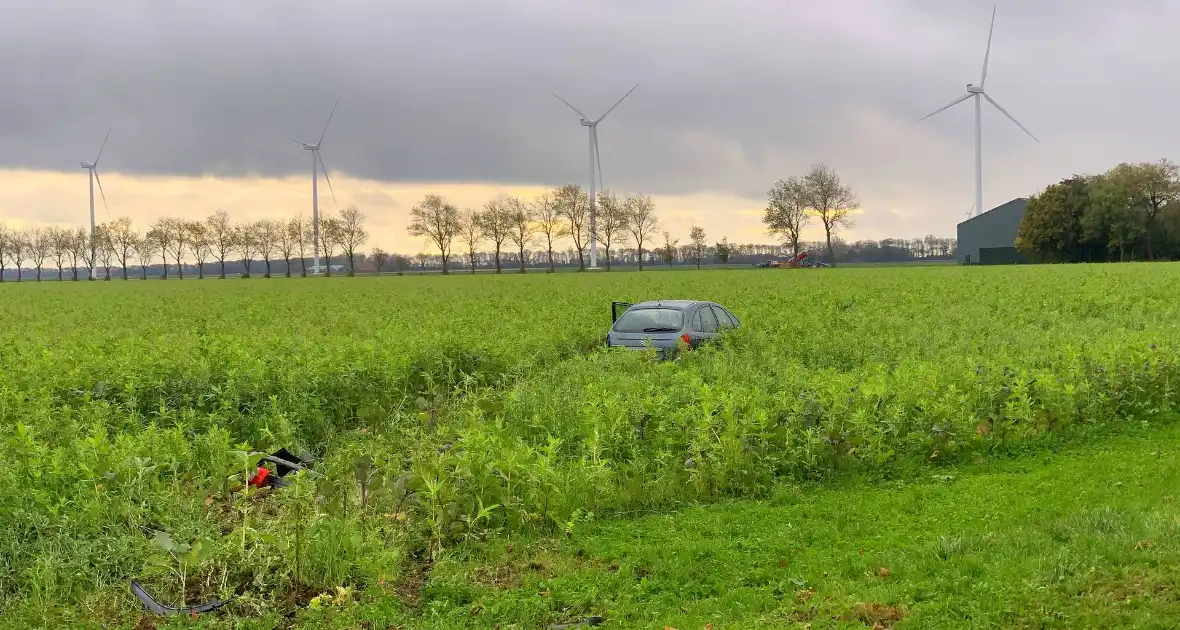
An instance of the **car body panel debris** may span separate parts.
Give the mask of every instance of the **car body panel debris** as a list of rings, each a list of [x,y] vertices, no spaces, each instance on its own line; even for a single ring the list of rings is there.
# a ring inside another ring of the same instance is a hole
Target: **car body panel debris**
[[[218,609],[237,598],[237,594],[225,600],[214,600],[205,603],[182,607],[173,607],[164,605],[155,600],[137,581],[133,580],[130,583],[130,590],[141,603],[150,611],[158,615],[183,614],[190,614],[210,612]]]

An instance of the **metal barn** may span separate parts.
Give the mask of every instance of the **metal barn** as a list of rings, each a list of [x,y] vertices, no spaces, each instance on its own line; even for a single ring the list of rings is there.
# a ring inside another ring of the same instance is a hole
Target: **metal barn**
[[[966,220],[957,226],[957,249],[956,256],[960,264],[980,264],[987,265],[1028,263],[1027,258],[1016,250],[1015,245],[1019,227],[1027,207],[1027,198],[1017,198]]]

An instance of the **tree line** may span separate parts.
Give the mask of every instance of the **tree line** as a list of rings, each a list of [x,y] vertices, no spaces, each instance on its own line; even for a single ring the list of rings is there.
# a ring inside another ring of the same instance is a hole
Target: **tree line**
[[[1029,198],[1015,244],[1017,250],[1037,262],[1105,262],[1137,260],[1165,260],[1180,257],[1180,169],[1166,158],[1155,162],[1121,163],[1102,174],[1082,174],[1063,179]]]
[[[784,259],[794,255],[791,246],[780,243],[737,243],[725,238],[711,244],[696,245],[692,241],[666,237],[661,232],[652,247],[644,250],[643,261],[645,265],[683,266],[694,265],[699,256],[702,265],[746,265],[774,259]],[[891,238],[847,242],[835,235],[831,240],[836,259],[841,262],[875,263],[935,261],[953,261],[957,239],[928,235],[920,238]],[[381,271],[441,271],[441,256],[437,253],[419,252],[408,256],[386,257],[380,267]],[[548,252],[543,250],[525,249],[523,259],[526,270],[549,269]],[[635,247],[612,248],[612,265],[637,265],[639,261],[638,251]],[[577,252],[572,246],[553,250],[554,267],[579,266]],[[813,253],[814,258],[826,260],[826,240],[800,240],[798,250]],[[475,253],[475,270],[495,270],[495,262],[492,252],[481,250]],[[502,269],[519,268],[522,256],[516,251],[502,252]],[[448,262],[450,270],[462,269],[470,273],[472,269],[469,257],[465,254],[457,260],[452,256]],[[377,260],[370,255],[363,258],[377,271]],[[701,243],[706,240],[703,228],[699,234]]]
[[[57,280],[62,280],[68,269],[71,279],[111,279],[111,269],[121,269],[123,279],[127,279],[137,266],[146,280],[148,268],[163,260],[163,280],[168,278],[170,262],[175,264],[178,278],[183,279],[186,263],[194,262],[199,278],[204,278],[206,264],[219,265],[219,278],[225,278],[227,262],[242,262],[247,278],[253,262],[265,264],[265,277],[271,277],[272,264],[285,262],[285,275],[292,275],[292,259],[301,261],[301,276],[308,273],[307,261],[313,255],[313,228],[311,220],[301,216],[286,221],[270,219],[234,224],[225,210],[219,210],[203,220],[189,220],[162,216],[141,233],[134,228],[130,218],[122,217],[97,225],[93,237],[86,228],[35,227],[27,230],[12,230],[0,224],[0,281],[9,265],[14,267],[21,281],[26,263],[35,270],[36,279],[40,281],[47,264],[57,269]],[[349,206],[320,220],[320,247],[327,261],[338,251],[353,264],[368,236],[364,225],[365,215],[355,206]],[[330,275],[330,266],[323,271]]]
[[[97,226],[93,239],[85,228],[39,227],[16,231],[0,225],[0,282],[11,267],[20,281],[28,264],[40,281],[47,266],[56,270],[57,279],[94,279],[112,279],[112,269],[121,270],[122,279],[147,278],[149,269],[163,262],[160,278],[168,279],[171,268],[183,280],[186,267],[195,267],[197,278],[205,278],[207,265],[218,269],[217,277],[225,279],[227,267],[241,266],[241,276],[249,277],[252,266],[261,265],[267,278],[277,267],[285,277],[295,274],[294,260],[299,262],[298,276],[318,272],[333,275],[332,259],[338,255],[348,262],[345,274],[354,275],[358,261],[371,263],[377,273],[394,266],[400,274],[413,267],[438,268],[445,274],[457,268],[493,267],[498,273],[511,263],[521,272],[537,264],[553,272],[559,263],[585,269],[591,233],[589,195],[581,186],[560,186],[531,199],[501,194],[478,207],[461,209],[440,195],[430,194],[410,210],[409,235],[430,241],[438,254],[401,255],[377,247],[361,252],[369,237],[364,214],[355,204],[320,219],[321,269],[308,268],[313,251],[312,221],[303,215],[286,220],[265,219],[234,224],[227,211],[219,210],[201,221],[162,216],[143,231],[136,230],[129,218],[121,217]],[[839,228],[852,225],[847,216],[859,201],[830,168],[818,163],[803,177],[778,181],[771,190],[764,219],[770,233],[785,236],[792,253],[826,249],[828,260],[892,261],[945,258],[954,254],[953,239],[891,239],[845,243],[835,234]],[[783,255],[781,245],[733,244],[726,237],[710,245],[703,227],[692,225],[685,243],[661,227],[652,198],[642,194],[621,196],[608,189],[597,193],[594,231],[607,271],[617,261],[644,264],[702,264]],[[813,215],[819,218],[826,231],[822,244],[801,241],[801,231]]]

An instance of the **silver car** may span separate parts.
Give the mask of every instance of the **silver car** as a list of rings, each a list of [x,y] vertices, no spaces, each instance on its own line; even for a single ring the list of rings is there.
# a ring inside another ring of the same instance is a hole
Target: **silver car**
[[[727,329],[740,327],[740,321],[728,310],[714,302],[691,300],[660,300],[633,304],[622,302],[612,302],[612,326],[607,336],[607,346],[641,350],[650,347],[655,347],[660,357],[672,356],[680,340],[692,348],[715,338]]]

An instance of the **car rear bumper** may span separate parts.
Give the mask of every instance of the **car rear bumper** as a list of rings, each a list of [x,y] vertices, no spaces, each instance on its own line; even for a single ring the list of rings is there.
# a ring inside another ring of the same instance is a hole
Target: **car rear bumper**
[[[617,348],[633,351],[644,351],[653,350],[658,358],[667,358],[675,355],[675,346],[666,346],[653,344],[649,346],[630,345],[618,343],[608,344],[608,347]]]

